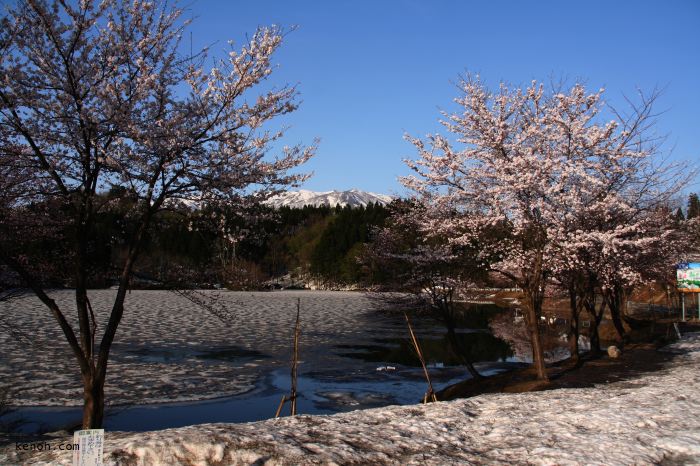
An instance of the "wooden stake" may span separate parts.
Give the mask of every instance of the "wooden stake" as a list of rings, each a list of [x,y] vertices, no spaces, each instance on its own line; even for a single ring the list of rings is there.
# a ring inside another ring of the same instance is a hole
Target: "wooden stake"
[[[287,400],[287,396],[285,395],[283,395],[277,410],[275,416],[275,418],[278,418],[280,415],[282,408],[284,404]]]
[[[275,416],[275,419],[279,417],[284,404],[288,401],[290,402],[290,414],[293,416],[297,414],[297,380],[298,364],[299,342],[301,330],[300,323],[300,298],[298,298],[297,305],[297,312],[294,333],[293,351],[291,373],[291,387],[289,396],[283,396],[277,409]]]
[[[423,399],[423,403],[432,402],[436,402],[437,398],[432,385],[423,354],[417,339],[414,333],[408,316],[406,312],[403,312],[407,323],[413,346],[421,363],[428,386],[428,390],[425,395]]]
[[[300,298],[298,298],[297,305],[297,311],[294,336],[293,359],[291,373],[291,392],[290,396],[291,404],[291,414],[292,416],[296,415],[297,389],[297,379],[298,357],[298,347],[300,335]]]

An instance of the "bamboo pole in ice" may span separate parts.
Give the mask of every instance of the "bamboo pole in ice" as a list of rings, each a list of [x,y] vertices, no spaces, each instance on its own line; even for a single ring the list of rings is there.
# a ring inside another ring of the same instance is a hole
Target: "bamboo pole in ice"
[[[285,402],[290,401],[290,414],[293,416],[297,414],[297,383],[298,363],[300,331],[300,298],[297,299],[297,310],[294,335],[291,375],[291,385],[290,394],[287,396],[283,396],[277,409],[275,416],[275,419],[279,417]]]
[[[432,385],[423,354],[418,341],[414,333],[408,316],[406,312],[403,312],[408,326],[409,332],[413,346],[421,363],[428,386],[428,390],[425,395],[423,399],[424,404],[428,402],[433,402],[438,401]]]

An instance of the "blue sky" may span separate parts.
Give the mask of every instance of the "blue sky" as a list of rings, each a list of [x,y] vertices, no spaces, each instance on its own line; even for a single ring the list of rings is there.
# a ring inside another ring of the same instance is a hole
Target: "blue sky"
[[[358,188],[383,193],[403,193],[396,176],[408,174],[402,159],[416,157],[412,146],[402,139],[405,132],[419,136],[438,130],[439,109],[454,110],[452,100],[458,93],[453,82],[465,71],[477,72],[493,87],[501,80],[516,84],[563,77],[571,81],[583,79],[591,89],[607,88],[606,101],[621,104],[623,94],[633,95],[637,89],[650,90],[657,85],[666,88],[657,108],[664,111],[657,130],[668,135],[673,159],[700,163],[700,1],[687,0],[641,1],[379,1],[231,1],[197,0],[188,4],[187,16],[196,18],[191,29],[194,50],[213,43],[212,53],[222,56],[230,38],[239,44],[260,25],[296,26],[275,58],[280,67],[271,77],[272,84],[299,83],[302,107],[283,122],[291,126],[285,142],[290,144],[322,138],[317,155],[307,166],[316,173],[304,188],[318,190]],[[700,190],[697,180],[690,190]]]

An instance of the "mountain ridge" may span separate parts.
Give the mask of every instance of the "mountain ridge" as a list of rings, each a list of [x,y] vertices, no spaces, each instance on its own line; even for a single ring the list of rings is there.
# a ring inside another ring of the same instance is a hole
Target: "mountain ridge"
[[[349,205],[352,207],[365,207],[371,203],[377,203],[385,205],[392,201],[393,197],[388,195],[364,191],[357,189],[351,189],[343,191],[334,190],[330,191],[315,191],[305,190],[289,191],[276,195],[266,201],[266,204],[275,207],[280,207],[284,206],[296,208],[300,208],[305,205],[316,206],[328,205],[332,207],[338,205],[344,206]]]

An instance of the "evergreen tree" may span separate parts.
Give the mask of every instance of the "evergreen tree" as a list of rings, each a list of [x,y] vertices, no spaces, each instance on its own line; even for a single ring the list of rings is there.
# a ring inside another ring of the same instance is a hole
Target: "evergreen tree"
[[[681,221],[685,220],[685,217],[681,208],[679,207],[676,212],[674,216],[676,221],[680,222]]]
[[[695,218],[700,216],[700,200],[697,193],[692,193],[689,195],[688,202],[687,217],[688,219]]]

